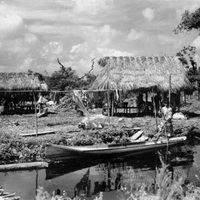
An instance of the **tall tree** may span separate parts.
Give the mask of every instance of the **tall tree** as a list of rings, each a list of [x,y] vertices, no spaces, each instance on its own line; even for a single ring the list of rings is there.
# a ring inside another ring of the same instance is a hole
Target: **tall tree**
[[[61,66],[59,70],[54,72],[49,78],[48,81],[48,83],[51,89],[56,90],[70,90],[74,89],[78,87],[78,75],[77,75],[75,70],[74,70],[70,67],[66,67],[61,64],[59,60],[58,61]]]
[[[176,34],[182,32],[187,32],[193,30],[193,29],[198,31],[199,33],[200,29],[200,8],[197,9],[193,12],[191,12],[187,10],[182,14],[181,22],[178,25],[174,30],[174,31]]]
[[[182,15],[181,21],[174,30],[173,30],[175,34],[187,32],[194,30],[197,30],[200,35],[200,7],[193,12],[186,10]],[[177,54],[186,65],[189,63],[192,67],[192,69],[194,72],[194,73],[196,72],[197,64],[194,58],[194,56],[196,52],[196,47],[190,45],[186,47],[185,47],[179,52]]]
[[[96,77],[96,76],[91,73],[91,72],[93,69],[93,64],[95,63],[92,63],[92,66],[89,72],[80,77],[80,79],[75,70],[74,70],[70,67],[66,67],[61,63],[59,59],[57,59],[58,64],[60,65],[60,69],[59,70],[54,72],[51,76],[46,77],[46,81],[51,90],[57,90],[61,91],[65,90],[82,89],[89,89],[89,87]]]
[[[192,67],[192,70],[196,71],[197,65],[196,60],[195,62],[194,56],[196,52],[196,47],[190,45],[186,47],[185,47],[176,54],[176,56],[178,56],[183,63],[189,68],[190,67],[189,65],[193,66]]]

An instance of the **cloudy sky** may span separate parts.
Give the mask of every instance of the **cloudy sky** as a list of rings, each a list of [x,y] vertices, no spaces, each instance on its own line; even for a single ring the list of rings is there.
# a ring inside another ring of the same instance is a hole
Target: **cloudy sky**
[[[196,31],[189,33],[174,35],[173,30],[180,21],[182,12],[187,9],[191,12],[200,7],[200,0],[5,0],[0,2],[0,72],[13,72],[26,71],[29,69],[42,73],[46,72],[50,74],[60,68],[56,60],[58,58],[66,67],[70,66],[80,74],[88,71],[91,66],[91,60],[95,57],[95,61],[104,56],[137,56],[144,55],[148,56],[153,55],[174,55],[185,46],[193,44],[200,49],[200,38]],[[95,65],[96,72],[98,70],[97,65]]]

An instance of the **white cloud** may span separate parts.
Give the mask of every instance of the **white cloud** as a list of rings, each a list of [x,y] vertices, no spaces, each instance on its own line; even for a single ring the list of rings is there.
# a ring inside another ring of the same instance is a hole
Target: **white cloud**
[[[172,36],[164,35],[158,35],[157,38],[158,39],[160,43],[164,44],[168,44],[175,43],[176,42],[175,38],[170,37]]]
[[[138,32],[134,29],[131,29],[127,37],[127,41],[132,41],[140,39],[144,37],[145,36],[144,32]]]
[[[16,34],[23,26],[23,21],[21,17],[10,11],[8,7],[7,6],[3,4],[4,5],[0,5],[0,37],[7,37],[13,35],[11,34]]]
[[[134,2],[130,0],[124,2],[111,0],[45,0],[41,1],[35,0],[30,1],[24,0],[10,0],[0,5],[0,69],[6,71],[19,70],[26,70],[30,67],[41,72],[45,70],[52,72],[60,67],[56,61],[57,56],[65,66],[72,66],[78,73],[87,71],[91,65],[91,59],[95,57],[97,62],[99,57],[108,56],[130,56],[152,54],[158,54],[165,51],[168,53],[176,50],[187,44],[191,44],[191,41],[194,36],[193,34],[190,39],[186,39],[179,35],[174,36],[172,32],[169,33],[170,28],[178,23],[177,21],[172,21],[172,17],[176,8],[181,10],[187,6],[194,10],[200,2],[192,0],[179,0],[180,3],[176,0],[164,4],[162,0],[143,0],[142,3],[138,0]],[[149,22],[155,18],[156,11],[159,11],[159,18],[155,23],[142,23],[141,16]],[[134,48],[139,51],[132,51],[133,47],[132,41],[140,40]],[[198,47],[198,41],[194,42]],[[155,4],[148,1],[155,1]],[[166,11],[170,11],[169,15]]]
[[[42,57],[44,58],[52,61],[56,59],[55,58],[63,52],[63,44],[61,42],[51,41],[46,45],[44,46],[41,52]]]
[[[11,40],[4,42],[4,51],[10,52],[9,53],[14,55],[18,57],[21,55],[25,56],[26,52],[27,54],[28,49],[28,45],[25,45],[25,43],[23,39],[21,38],[16,38],[18,39]]]
[[[130,52],[122,51],[114,49],[104,48],[97,48],[97,52],[102,56],[99,57],[110,56],[135,56],[139,53],[136,51],[132,52],[132,53]]]
[[[111,28],[110,25],[105,25],[99,29],[98,34],[99,37],[97,37],[98,39],[97,41],[98,43],[101,47],[109,45],[111,41],[118,33],[116,30]]]
[[[120,35],[121,33],[117,30],[110,27],[112,26],[108,25],[105,25],[100,27],[92,26],[81,26],[81,29],[79,31],[80,37],[83,37],[84,39],[85,40],[91,42],[89,43],[94,43],[94,45],[101,47],[105,47],[109,45],[113,39]]]
[[[72,46],[71,51],[70,49],[70,53],[74,53],[76,50],[80,48],[81,44],[76,45]]]
[[[111,0],[74,0],[76,3],[75,10],[78,12],[86,12],[94,15],[98,13],[97,12],[103,9],[108,8],[110,4],[112,4],[113,1]]]
[[[79,60],[83,58],[87,59],[88,58],[90,57],[90,54],[93,50],[91,48],[90,49],[88,44],[89,43],[85,42],[84,43],[72,46],[70,52],[70,59],[76,61],[74,60]]]
[[[33,33],[38,34],[48,34],[63,35],[68,34],[70,29],[68,26],[58,25],[48,25],[44,24],[46,25],[40,23],[37,23],[29,25],[28,30]]]
[[[31,56],[29,54],[27,57],[20,66],[19,69],[21,71],[27,71],[27,70],[32,68],[33,66],[32,67],[33,60]]]
[[[199,36],[193,41],[192,46],[194,46],[198,49],[200,49],[200,36]]]
[[[147,19],[149,22],[153,20],[155,16],[155,13],[154,12],[151,8],[147,8],[143,10],[142,13],[145,19]]]
[[[37,41],[38,40],[36,36],[34,34],[26,33],[24,37],[26,42],[29,43],[33,43]]]
[[[85,42],[84,43],[72,46],[71,51],[70,49],[70,53],[74,53],[78,54],[83,53],[87,53],[88,51],[88,44],[89,43]]]

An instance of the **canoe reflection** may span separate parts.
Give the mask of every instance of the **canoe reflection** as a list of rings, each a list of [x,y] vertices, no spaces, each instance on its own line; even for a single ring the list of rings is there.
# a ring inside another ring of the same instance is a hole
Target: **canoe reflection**
[[[53,179],[60,176],[83,169],[88,168],[84,175],[80,179],[74,186],[74,196],[89,196],[92,194],[96,194],[100,192],[119,190],[129,190],[135,188],[135,189],[139,188],[144,184],[147,192],[155,192],[156,178],[156,168],[161,167],[161,163],[159,157],[157,153],[149,153],[147,154],[130,156],[122,157],[116,157],[112,159],[103,159],[99,160],[89,159],[68,160],[67,162],[51,163],[46,170],[46,180]],[[169,169],[173,171],[173,176],[176,177],[181,176],[185,180],[186,180],[190,168],[193,161],[193,151],[186,146],[172,147],[167,155],[166,163],[171,167]],[[92,180],[93,183],[91,183],[90,167],[93,167],[99,176],[102,177],[102,180]],[[164,158],[166,156],[166,152],[161,152]],[[91,192],[91,184],[93,187]]]

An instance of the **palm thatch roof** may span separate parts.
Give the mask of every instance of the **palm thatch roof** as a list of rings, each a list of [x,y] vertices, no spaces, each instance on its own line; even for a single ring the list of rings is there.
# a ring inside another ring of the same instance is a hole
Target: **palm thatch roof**
[[[40,76],[42,75],[35,73],[0,73],[0,90],[6,91],[23,90],[21,91],[32,90],[44,90],[46,91],[48,87],[44,81],[43,82]]]
[[[99,59],[98,63],[103,69],[97,77],[93,84],[92,89],[95,90],[143,90],[150,91],[154,88],[161,91],[167,91],[169,88],[169,78],[171,73],[171,87],[172,91],[174,91],[191,88],[190,82],[186,77],[186,71],[183,63],[179,59],[178,57],[170,56],[153,56],[147,57],[144,56],[140,57],[106,57]]]

